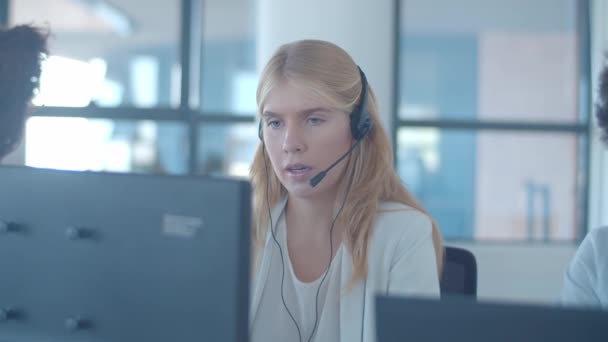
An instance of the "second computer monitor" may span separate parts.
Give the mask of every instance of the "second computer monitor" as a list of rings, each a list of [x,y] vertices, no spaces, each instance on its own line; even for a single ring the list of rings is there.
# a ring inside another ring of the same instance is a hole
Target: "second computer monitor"
[[[548,306],[479,302],[466,298],[450,297],[439,300],[379,296],[376,302],[376,324],[379,342],[421,341],[432,342],[460,341],[473,342],[536,342],[540,341],[555,342],[588,341],[593,342],[608,341],[608,312]]]

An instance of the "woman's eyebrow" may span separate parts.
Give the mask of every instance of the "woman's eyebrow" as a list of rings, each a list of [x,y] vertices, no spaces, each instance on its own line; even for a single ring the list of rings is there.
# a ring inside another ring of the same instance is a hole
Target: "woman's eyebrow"
[[[315,107],[311,108],[300,111],[299,115],[307,115],[312,113],[321,112],[329,112],[330,110],[324,107]]]
[[[327,108],[323,107],[311,107],[313,108],[308,108],[300,111],[296,114],[303,116],[308,115],[312,113],[323,112],[327,112],[331,111]],[[281,114],[270,111],[265,111],[262,113],[262,117],[280,117],[283,115]]]
[[[262,117],[266,118],[271,117],[269,118],[275,117],[279,117],[282,115],[269,111],[265,111],[262,113]]]

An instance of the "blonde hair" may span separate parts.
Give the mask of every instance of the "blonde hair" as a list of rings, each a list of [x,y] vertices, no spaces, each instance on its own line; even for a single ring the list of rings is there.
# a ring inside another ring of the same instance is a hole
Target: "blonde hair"
[[[351,282],[367,277],[367,265],[368,247],[380,201],[393,201],[405,204],[427,215],[432,223],[432,233],[437,261],[437,272],[441,274],[443,255],[441,236],[435,222],[402,183],[394,168],[392,151],[388,136],[380,124],[375,95],[368,84],[368,109],[374,127],[353,152],[346,168],[345,175],[352,175],[342,179],[340,188],[344,189],[346,182],[351,181],[351,186],[346,203],[336,223],[345,227],[344,241],[352,256],[353,274]],[[302,40],[281,46],[273,55],[263,70],[257,90],[258,113],[262,113],[267,96],[275,86],[284,81],[303,87],[311,91],[336,109],[350,113],[360,100],[362,89],[360,76],[357,66],[352,59],[343,49],[329,42],[314,40]],[[269,221],[269,215],[266,200],[273,208],[287,193],[271,167],[265,168],[271,162],[263,151],[263,144],[259,144],[250,171],[253,190],[253,229],[252,233],[254,260],[259,257],[267,236]]]

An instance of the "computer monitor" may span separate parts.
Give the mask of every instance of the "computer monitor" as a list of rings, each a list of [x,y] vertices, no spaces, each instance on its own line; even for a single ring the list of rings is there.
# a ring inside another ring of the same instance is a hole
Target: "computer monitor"
[[[478,302],[463,298],[447,298],[440,300],[378,296],[376,303],[376,322],[378,342],[414,341],[437,342],[514,342],[559,342],[608,341],[608,312],[547,306]]]
[[[248,334],[250,223],[250,187],[248,181],[202,177],[150,176],[141,175],[61,171],[14,167],[0,167],[0,292],[0,340],[13,342],[72,341],[120,342],[125,341],[165,342],[170,341],[246,341]]]

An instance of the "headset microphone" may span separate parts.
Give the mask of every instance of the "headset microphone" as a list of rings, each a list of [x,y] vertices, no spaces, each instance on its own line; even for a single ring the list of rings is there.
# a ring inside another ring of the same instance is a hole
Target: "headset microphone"
[[[352,152],[357,145],[358,145],[361,140],[357,140],[345,154],[344,154],[326,169],[320,172],[316,175],[310,179],[309,184],[313,187],[314,187],[319,184],[329,171],[333,168],[341,161]]]

